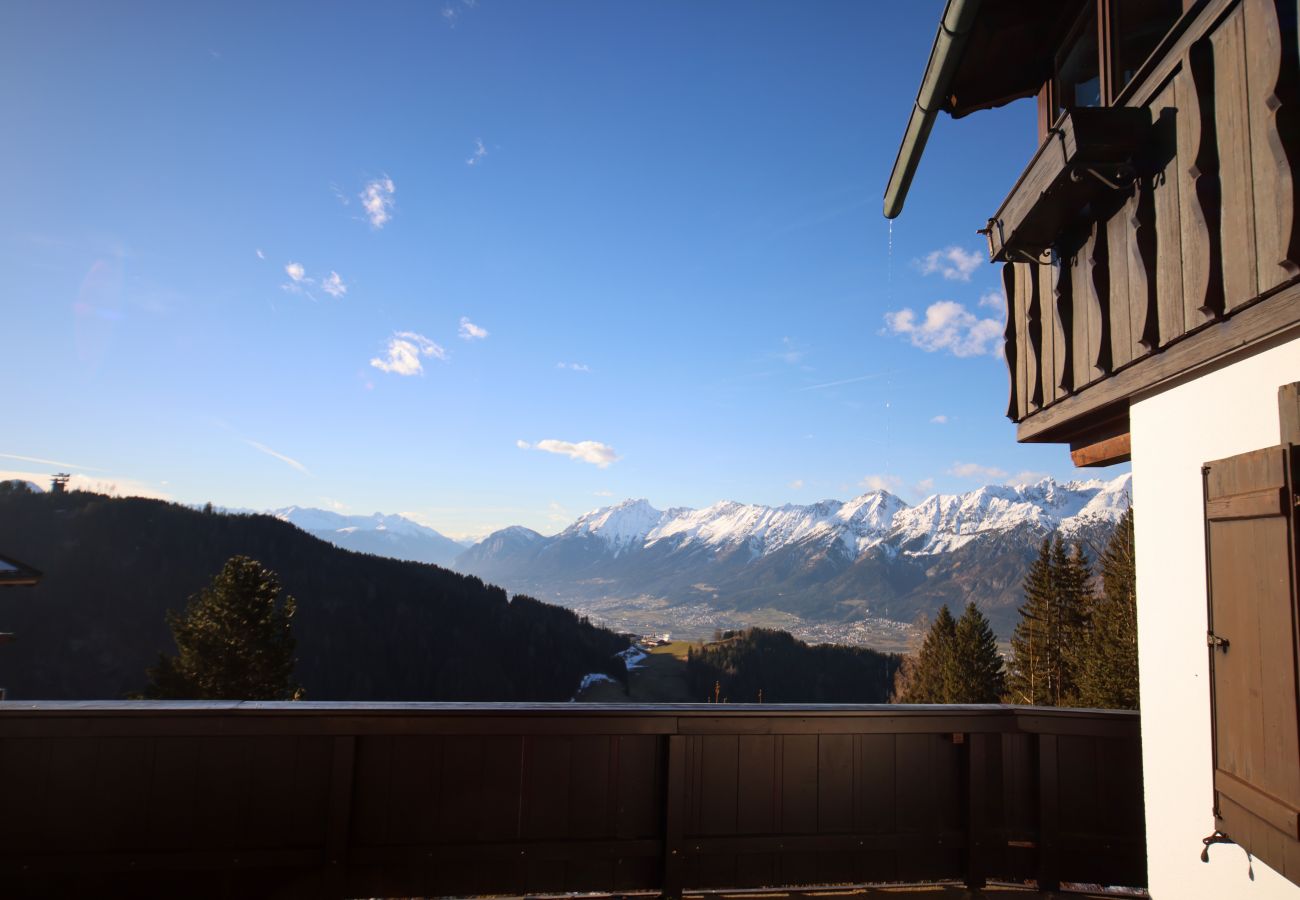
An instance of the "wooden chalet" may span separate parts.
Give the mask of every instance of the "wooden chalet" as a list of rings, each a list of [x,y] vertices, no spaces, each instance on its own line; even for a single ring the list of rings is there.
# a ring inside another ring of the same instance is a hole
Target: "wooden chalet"
[[[1297,483],[1300,479],[1300,141],[1300,58],[1296,0],[949,0],[885,197],[885,216],[898,216],[938,112],[957,118],[1020,98],[1036,98],[1039,147],[999,207],[978,227],[1000,272],[1007,302],[1005,345],[1010,384],[1005,409],[1021,442],[1067,443],[1076,466],[1106,465],[1131,459],[1134,473],[1143,740],[1150,885],[1153,897],[1300,897],[1300,744],[1297,725]]]

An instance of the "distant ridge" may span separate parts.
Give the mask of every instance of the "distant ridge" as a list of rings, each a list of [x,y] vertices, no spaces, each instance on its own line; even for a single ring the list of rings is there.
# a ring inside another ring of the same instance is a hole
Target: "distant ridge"
[[[872,614],[910,622],[919,613],[932,614],[941,603],[979,602],[1004,636],[1014,623],[1023,575],[1043,535],[1056,531],[1098,550],[1129,504],[1131,475],[1114,479],[985,486],[963,494],[936,494],[912,506],[886,491],[871,491],[850,500],[774,507],[726,501],[701,509],[657,509],[641,498],[588,512],[550,538],[517,526],[490,535],[454,559],[456,569],[561,602],[624,598],[631,604],[653,599],[738,610],[774,608],[814,621],[846,621]]]

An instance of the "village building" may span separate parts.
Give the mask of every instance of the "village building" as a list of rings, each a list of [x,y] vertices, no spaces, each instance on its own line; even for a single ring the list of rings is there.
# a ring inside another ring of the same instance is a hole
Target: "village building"
[[[1000,264],[1006,299],[1007,412],[1020,441],[1066,444],[1079,467],[1132,461],[1136,528],[1141,714],[1149,887],[1154,898],[1300,897],[1300,752],[1297,741],[1296,484],[1300,466],[1300,159],[1300,77],[1295,0],[1078,0],[1049,3],[949,0],[886,193],[884,215],[899,215],[935,118],[942,111],[955,118],[1022,98],[1037,97],[1039,148],[982,229],[991,261]]]

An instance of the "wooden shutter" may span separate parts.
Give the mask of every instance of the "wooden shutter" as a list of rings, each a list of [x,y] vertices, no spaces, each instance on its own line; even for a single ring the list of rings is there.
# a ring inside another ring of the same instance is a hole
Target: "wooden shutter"
[[[1300,884],[1300,743],[1297,736],[1297,643],[1295,462],[1300,459],[1300,447],[1277,446],[1206,464],[1204,469],[1209,603],[1209,630],[1216,826],[1224,834],[1292,881]]]

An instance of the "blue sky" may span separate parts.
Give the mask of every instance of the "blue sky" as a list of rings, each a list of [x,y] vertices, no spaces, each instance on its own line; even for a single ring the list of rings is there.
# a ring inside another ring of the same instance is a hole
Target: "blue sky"
[[[886,487],[908,500],[1034,473],[1076,478],[1064,446],[1017,446],[1005,409],[999,282],[974,230],[994,211],[1035,148],[1033,105],[1024,102],[955,122],[942,116],[892,241],[880,201],[943,3],[450,1],[440,3],[340,4],[45,3],[0,7],[0,164],[9,177],[0,216],[2,383],[13,413],[0,436],[0,472],[44,475],[65,467],[91,483],[230,507],[324,506],[352,512],[404,512],[458,538],[517,523],[552,532],[585,510],[633,495],[663,507],[719,501],[806,502]]]

